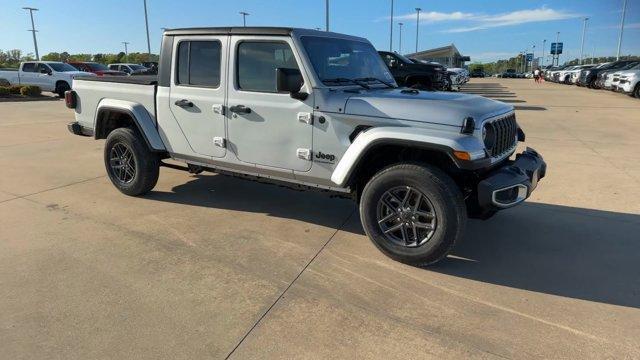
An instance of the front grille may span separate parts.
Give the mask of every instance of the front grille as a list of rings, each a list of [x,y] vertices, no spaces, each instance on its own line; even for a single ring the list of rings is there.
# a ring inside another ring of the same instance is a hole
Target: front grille
[[[490,151],[490,155],[493,157],[498,157],[503,155],[513,148],[516,143],[517,126],[515,114],[511,114],[507,116],[491,122],[489,124],[493,129],[496,136],[495,144]]]

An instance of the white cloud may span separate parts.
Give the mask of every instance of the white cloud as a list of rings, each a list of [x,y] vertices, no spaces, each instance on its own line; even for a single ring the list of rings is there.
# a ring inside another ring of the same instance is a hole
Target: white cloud
[[[574,13],[543,7],[537,9],[521,10],[501,14],[489,15],[477,15],[470,18],[474,23],[470,26],[447,29],[442,32],[450,33],[460,33],[499,27],[517,25],[527,23],[553,21],[580,17],[582,15]]]
[[[456,21],[473,19],[476,15],[470,13],[456,12],[449,13],[435,12],[420,12],[420,23],[430,23],[448,21]],[[416,21],[417,13],[411,13],[394,17],[394,19],[399,20],[411,20]],[[388,16],[385,20],[389,20]]]

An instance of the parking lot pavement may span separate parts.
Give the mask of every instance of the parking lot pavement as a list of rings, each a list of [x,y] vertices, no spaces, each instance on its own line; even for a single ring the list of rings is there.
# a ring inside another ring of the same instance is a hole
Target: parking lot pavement
[[[102,160],[102,142],[70,135],[64,126],[72,116],[62,102],[0,103],[0,348],[4,357],[14,359],[55,358],[225,358],[407,358],[635,358],[640,357],[640,237],[640,159],[636,135],[640,130],[640,101],[622,95],[518,79],[475,79],[463,90],[509,102],[517,107],[517,119],[527,132],[527,144],[540,151],[549,165],[548,174],[527,204],[499,214],[488,221],[470,221],[464,239],[446,261],[425,270],[402,265],[381,255],[363,234],[354,205],[348,201],[210,174],[193,176],[163,167],[158,187],[143,198],[124,197],[105,178]]]

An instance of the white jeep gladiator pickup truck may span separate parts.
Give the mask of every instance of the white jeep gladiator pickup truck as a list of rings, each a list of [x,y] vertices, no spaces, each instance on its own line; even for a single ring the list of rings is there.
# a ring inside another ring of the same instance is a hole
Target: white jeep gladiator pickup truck
[[[541,156],[530,148],[510,159],[524,133],[518,126],[512,106],[475,95],[425,91],[398,87],[376,50],[366,39],[336,33],[292,28],[230,27],[174,29],[163,32],[158,78],[128,77],[79,78],[65,95],[66,106],[75,109],[75,121],[67,126],[72,133],[106,140],[104,154],[105,169],[111,181],[124,194],[136,196],[150,191],[155,185],[162,165],[197,173],[203,170],[287,185],[296,188],[324,190],[357,200],[363,229],[377,247],[392,258],[414,265],[428,265],[445,257],[461,237],[467,217],[487,218],[497,211],[521,203],[534,191],[539,179],[545,176],[546,165]],[[186,166],[162,162],[168,158],[184,162]]]
[[[0,70],[0,79],[5,79],[12,85],[34,85],[39,87],[44,91],[54,92],[63,98],[65,91],[70,89],[75,77],[80,76],[94,76],[96,75],[88,72],[79,71],[71,65],[60,62],[51,62],[47,61],[43,62],[35,61],[29,62],[22,62],[18,70]]]

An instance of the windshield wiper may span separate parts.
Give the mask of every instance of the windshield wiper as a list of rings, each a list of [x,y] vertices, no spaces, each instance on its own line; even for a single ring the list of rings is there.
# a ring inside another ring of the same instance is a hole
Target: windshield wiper
[[[367,77],[363,78],[358,78],[354,80],[358,81],[362,81],[366,82],[371,81],[377,81],[390,88],[397,88],[394,85],[388,82],[387,82],[375,77]]]
[[[326,79],[322,80],[323,82],[344,83],[352,83],[360,86],[366,89],[370,89],[370,88],[366,83],[362,82],[363,81],[359,79],[339,78],[333,78],[331,79]]]

